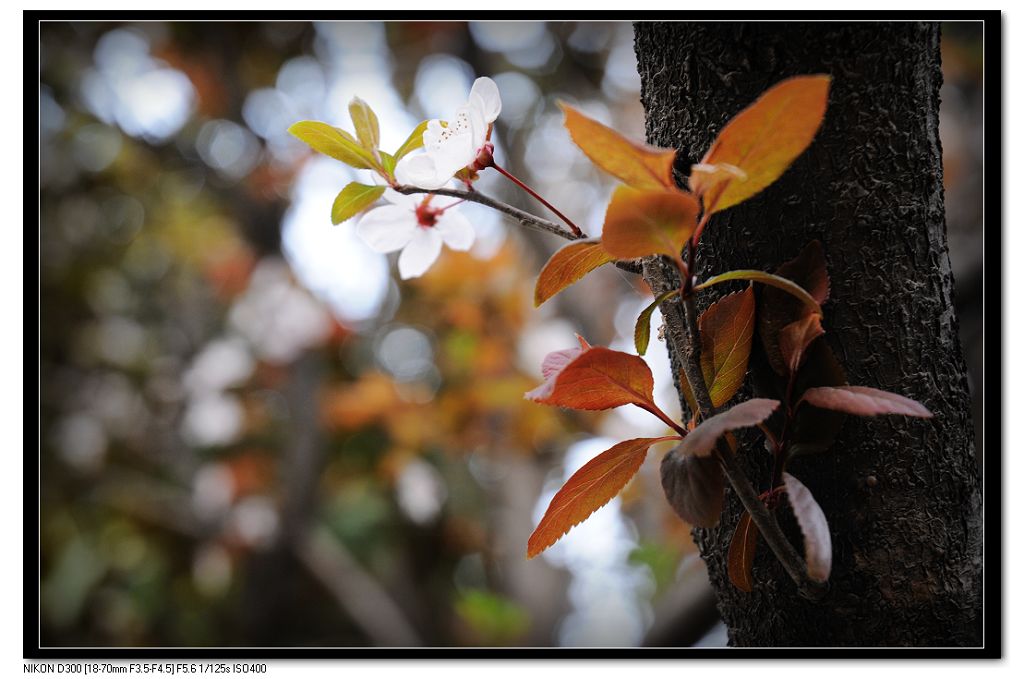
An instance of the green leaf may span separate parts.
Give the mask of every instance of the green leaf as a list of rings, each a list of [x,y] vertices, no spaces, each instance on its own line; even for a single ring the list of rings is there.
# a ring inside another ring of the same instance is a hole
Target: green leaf
[[[287,128],[290,133],[317,151],[347,164],[356,169],[369,169],[375,164],[375,160],[362,148],[351,134],[320,121],[301,121]]]
[[[510,644],[520,639],[529,628],[530,621],[529,612],[519,604],[498,594],[476,589],[470,589],[461,593],[455,604],[455,610],[459,617],[471,630],[479,643],[490,646]]]
[[[379,199],[385,190],[385,185],[373,186],[352,182],[343,188],[336,198],[332,207],[332,223],[338,224],[354,216]]]
[[[720,274],[706,280],[693,289],[698,290],[704,289],[719,283],[734,280],[749,280],[761,283],[784,290],[804,302],[812,311],[822,314],[819,303],[805,289],[788,279],[759,270],[735,270]]]
[[[657,592],[663,592],[674,583],[681,558],[681,551],[670,541],[666,544],[643,541],[628,554],[627,560],[631,565],[646,566],[650,571],[655,581]]]
[[[379,146],[380,138],[379,123],[376,115],[368,104],[356,96],[349,104],[349,112],[356,131],[356,135],[364,149],[372,154]]]
[[[427,127],[429,121],[423,121],[412,131],[407,139],[395,153],[394,156],[396,162],[409,153],[423,146],[423,134]]]
[[[643,356],[648,348],[650,337],[650,320],[654,310],[662,303],[674,296],[679,294],[680,290],[677,289],[664,292],[660,295],[640,313],[637,320],[634,333],[635,346],[639,355]]]
[[[395,167],[397,165],[397,161],[395,157],[383,151],[379,151],[379,154],[383,167],[387,174],[393,176]]]

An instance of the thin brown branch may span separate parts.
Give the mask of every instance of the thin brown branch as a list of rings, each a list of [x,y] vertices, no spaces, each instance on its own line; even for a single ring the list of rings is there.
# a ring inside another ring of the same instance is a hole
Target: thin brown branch
[[[522,226],[548,232],[569,240],[576,240],[587,236],[581,232],[579,236],[559,224],[539,217],[479,192],[444,188],[430,190],[412,186],[399,185],[394,187],[395,191],[407,195],[425,193],[458,198],[486,206],[506,214],[519,222]]]
[[[431,190],[413,186],[397,185],[392,188],[399,193],[407,195],[426,193],[457,198],[489,207],[505,214],[517,221],[521,226],[550,233],[570,241],[586,238],[586,234],[582,232],[578,235],[556,223],[537,216],[479,192],[444,188]],[[639,261],[617,261],[616,266],[622,270],[637,274],[641,273],[641,266]]]

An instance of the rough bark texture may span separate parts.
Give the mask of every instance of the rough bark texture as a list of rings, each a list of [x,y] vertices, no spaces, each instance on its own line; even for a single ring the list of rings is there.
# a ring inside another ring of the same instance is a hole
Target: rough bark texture
[[[811,147],[780,180],[757,197],[712,219],[701,245],[697,268],[704,275],[739,268],[775,269],[815,237],[825,245],[833,294],[825,309],[826,338],[852,383],[889,390],[918,399],[936,414],[933,420],[849,417],[830,452],[796,459],[789,468],[813,493],[829,519],[835,551],[830,591],[822,602],[804,601],[762,541],[755,565],[755,592],[737,591],[727,580],[725,554],[741,510],[731,492],[718,528],[694,531],[734,645],[951,646],[981,644],[981,499],[967,384],[953,307],[953,283],[946,246],[940,145],[938,139],[939,27],[925,24],[637,23],[636,44],[649,143],[680,149],[677,169],[684,174],[698,161],[725,122],[770,86],[791,75],[826,72],[834,77],[825,124]],[[767,484],[765,454],[758,437],[747,435],[740,455],[757,486]],[[644,272],[655,291],[671,286],[672,273],[650,261]],[[700,298],[702,308],[727,289]]]

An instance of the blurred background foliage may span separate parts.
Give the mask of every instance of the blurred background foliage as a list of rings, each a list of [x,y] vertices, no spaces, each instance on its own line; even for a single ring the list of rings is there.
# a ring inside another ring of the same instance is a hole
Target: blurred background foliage
[[[346,103],[358,94],[378,111],[384,148],[396,148],[419,120],[450,115],[479,74],[495,78],[505,104],[496,129],[496,157],[592,233],[598,233],[612,182],[592,167],[564,134],[556,101],[562,98],[638,140],[644,135],[631,25],[623,23],[44,23],[40,31],[41,617],[42,644],[88,646],[612,645],[722,643],[706,578],[688,531],[663,500],[655,454],[626,492],[538,559],[525,560],[526,539],[563,479],[615,439],[660,434],[661,424],[643,412],[568,413],[526,403],[521,394],[537,384],[543,354],[572,345],[577,330],[593,342],[629,350],[633,321],[650,296],[640,280],[607,266],[537,311],[532,308],[532,281],[558,240],[523,230],[478,205],[463,206],[478,233],[470,253],[446,251],[425,277],[400,283],[390,259],[367,250],[348,223],[332,227],[329,208],[337,191],[360,173],[310,151],[285,131],[297,119],[320,119],[350,130]],[[942,121],[951,250],[973,386],[980,392],[981,31],[963,23],[945,28]],[[663,342],[649,351],[661,406],[679,413]],[[543,215],[543,208],[487,172],[478,189]]]

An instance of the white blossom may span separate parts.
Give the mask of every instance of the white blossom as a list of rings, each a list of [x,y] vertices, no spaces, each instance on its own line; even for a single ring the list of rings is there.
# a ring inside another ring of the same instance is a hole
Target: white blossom
[[[439,256],[443,244],[454,250],[466,251],[470,248],[474,240],[475,234],[469,221],[455,210],[453,202],[439,205],[437,197],[416,198],[387,189],[383,196],[389,204],[369,211],[361,219],[356,228],[357,234],[376,252],[387,253],[402,250],[397,263],[401,279],[415,278],[423,274]]]
[[[466,104],[458,109],[454,118],[445,127],[438,119],[430,120],[423,134],[424,153],[404,157],[395,169],[396,179],[401,183],[429,189],[441,188],[460,170],[474,164],[487,146],[491,127],[501,111],[501,100],[496,84],[490,78],[482,77],[475,81]]]

